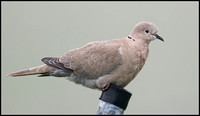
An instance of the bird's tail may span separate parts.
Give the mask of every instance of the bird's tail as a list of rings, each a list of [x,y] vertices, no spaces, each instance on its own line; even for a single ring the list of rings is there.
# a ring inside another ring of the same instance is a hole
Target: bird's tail
[[[20,71],[14,72],[7,75],[8,76],[21,76],[30,75],[39,74],[43,74],[56,70],[56,69],[47,65],[42,65],[40,66],[31,68]]]

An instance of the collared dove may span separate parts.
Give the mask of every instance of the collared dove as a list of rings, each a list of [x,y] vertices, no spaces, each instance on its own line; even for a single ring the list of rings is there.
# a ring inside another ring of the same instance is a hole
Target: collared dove
[[[81,84],[84,86],[95,89],[104,90],[108,88],[111,83],[123,88],[124,87],[135,78],[138,73],[142,68],[147,58],[149,51],[149,44],[151,40],[158,39],[164,41],[157,33],[158,29],[154,24],[147,22],[139,22],[134,28],[127,37],[120,39],[111,40],[105,41],[99,41],[91,42],[80,48],[74,49],[69,51],[62,56],[58,58],[50,57],[43,58],[42,61],[46,64],[44,65],[12,73],[7,76],[20,76],[36,74],[41,74],[38,76],[45,76],[66,77],[71,81],[75,82],[77,84]]]

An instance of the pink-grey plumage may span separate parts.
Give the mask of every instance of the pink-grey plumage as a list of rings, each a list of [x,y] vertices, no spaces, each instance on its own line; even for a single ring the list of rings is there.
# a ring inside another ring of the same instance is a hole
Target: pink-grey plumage
[[[47,57],[41,60],[46,64],[41,66],[20,71],[9,74],[8,76],[21,76],[35,74],[41,74],[40,76],[68,77],[68,79],[78,84],[81,84],[87,87],[98,89],[102,89],[106,87],[111,83],[116,85],[120,87],[124,87],[135,78],[138,73],[142,68],[147,58],[149,51],[149,44],[151,40],[158,39],[164,41],[157,33],[158,29],[154,24],[147,22],[139,22],[134,28],[128,36],[123,38],[119,39],[104,41],[97,41],[89,43],[83,47],[79,48],[69,51],[65,54],[59,58]]]

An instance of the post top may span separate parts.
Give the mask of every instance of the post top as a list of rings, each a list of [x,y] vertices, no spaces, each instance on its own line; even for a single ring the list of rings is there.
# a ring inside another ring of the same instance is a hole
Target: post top
[[[99,99],[112,104],[117,106],[123,109],[124,110],[126,109],[130,98],[132,94],[126,90],[117,86],[113,84],[110,84],[110,86],[107,90],[103,91],[102,92],[102,93]]]

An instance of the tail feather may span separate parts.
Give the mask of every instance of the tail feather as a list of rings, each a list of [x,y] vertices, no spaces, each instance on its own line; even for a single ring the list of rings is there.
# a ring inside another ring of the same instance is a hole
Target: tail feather
[[[6,76],[14,76],[12,77],[16,76],[20,76],[31,75],[38,74],[42,74],[56,70],[56,69],[47,65],[44,65],[40,66],[28,69],[24,70],[11,73]]]

